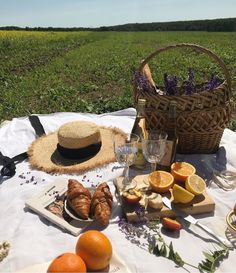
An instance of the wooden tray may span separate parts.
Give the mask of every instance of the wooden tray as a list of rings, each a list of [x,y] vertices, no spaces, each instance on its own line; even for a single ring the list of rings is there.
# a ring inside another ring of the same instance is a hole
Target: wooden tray
[[[174,204],[175,208],[188,214],[193,215],[206,213],[210,213],[214,212],[215,208],[215,204],[212,198],[205,191],[203,195],[195,196],[193,200],[187,204]],[[122,183],[123,177],[116,178],[116,185],[122,204],[123,209],[126,215],[128,221],[133,222],[137,222],[138,218],[135,212],[137,205],[131,205],[123,201],[121,196],[122,188]],[[165,206],[160,210],[148,207],[146,211],[146,217],[150,219],[157,217],[174,217],[176,216],[175,212],[174,212]],[[144,175],[139,175],[134,177],[130,177],[130,181],[135,180],[137,183],[137,187],[145,186],[145,183],[142,181],[147,181],[148,174]],[[173,200],[171,189],[168,193],[162,194]]]

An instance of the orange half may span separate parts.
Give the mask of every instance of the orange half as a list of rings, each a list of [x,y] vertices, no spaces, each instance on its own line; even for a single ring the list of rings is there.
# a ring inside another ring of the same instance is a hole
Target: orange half
[[[173,175],[174,179],[178,181],[185,182],[187,178],[191,175],[195,174],[196,170],[194,166],[189,163],[185,162],[176,162],[171,165],[171,174]]]
[[[150,173],[148,178],[149,182],[150,185],[153,190],[158,193],[163,193],[168,192],[168,191],[172,186],[174,182],[174,177],[169,172],[163,171],[156,171],[151,173]]]

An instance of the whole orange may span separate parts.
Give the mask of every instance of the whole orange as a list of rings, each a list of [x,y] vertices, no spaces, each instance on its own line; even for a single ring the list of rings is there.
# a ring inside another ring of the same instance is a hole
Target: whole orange
[[[51,272],[78,272],[82,273],[83,272],[87,272],[86,264],[85,263],[81,257],[74,253],[63,253],[54,259],[49,266],[47,270],[48,273]]]
[[[106,235],[99,231],[95,230],[89,230],[80,235],[76,245],[76,252],[85,262],[88,269],[93,271],[105,269],[109,264],[112,256],[112,246],[110,241]]]

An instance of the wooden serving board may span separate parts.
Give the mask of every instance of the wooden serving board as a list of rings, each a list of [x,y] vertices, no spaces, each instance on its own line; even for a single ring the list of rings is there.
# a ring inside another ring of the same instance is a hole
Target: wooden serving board
[[[214,212],[215,208],[215,204],[212,198],[205,191],[203,195],[195,196],[193,200],[187,204],[173,204],[174,207],[179,210],[191,215],[201,214],[206,213],[210,213]],[[116,178],[116,185],[124,211],[127,217],[128,221],[133,222],[137,222],[138,218],[135,212],[135,209],[137,205],[133,205],[128,203],[124,201],[121,195],[122,193],[122,183],[123,177]],[[155,209],[148,207],[146,211],[146,217],[150,219],[157,217],[173,217],[177,216],[174,212],[165,206],[161,209]],[[142,181],[147,181],[148,174],[144,175],[139,175],[134,177],[130,177],[130,181],[135,180],[137,183],[137,188],[141,188],[147,185]],[[173,200],[172,194],[171,190],[167,193],[161,195],[166,196],[171,200]]]

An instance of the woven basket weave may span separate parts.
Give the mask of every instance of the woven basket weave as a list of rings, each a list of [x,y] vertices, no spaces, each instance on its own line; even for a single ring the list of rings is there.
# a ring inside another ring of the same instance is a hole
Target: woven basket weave
[[[148,128],[155,128],[165,130],[168,118],[168,113],[170,101],[174,100],[177,101],[177,128],[179,139],[177,151],[180,153],[213,153],[217,151],[224,130],[227,126],[230,120],[231,112],[231,106],[230,102],[231,94],[231,81],[229,73],[223,61],[215,54],[211,51],[205,48],[195,44],[177,44],[161,48],[149,55],[140,65],[139,70],[142,74],[145,65],[157,55],[164,51],[173,50],[177,48],[189,48],[195,51],[207,54],[223,71],[224,77],[224,82],[216,88],[210,91],[203,91],[189,95],[182,95],[178,96],[154,94],[143,90],[138,87],[134,80],[134,100],[136,104],[139,98],[146,98],[146,123]]]

